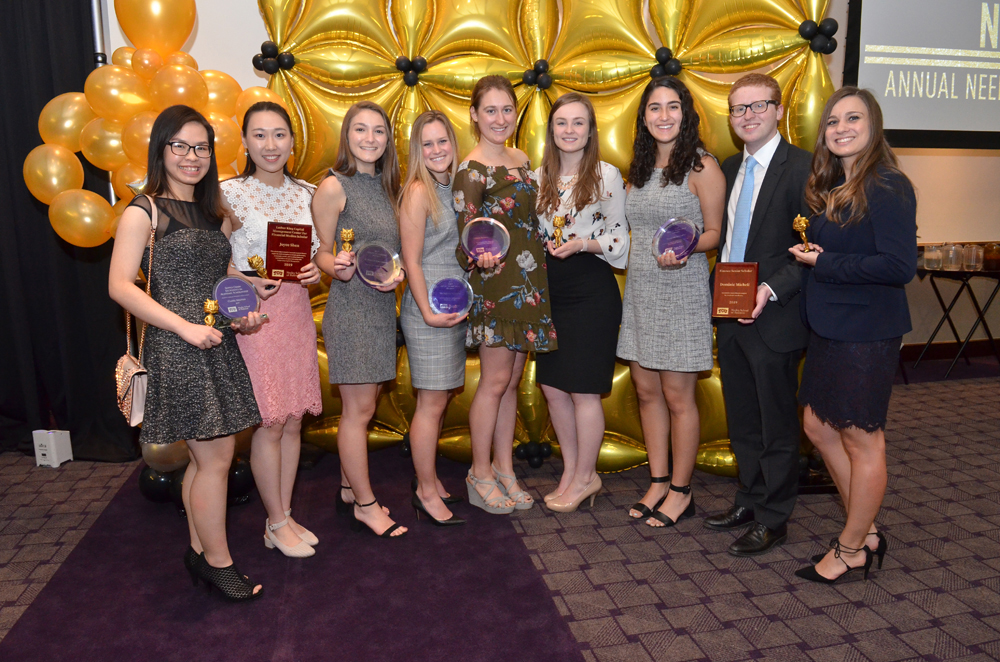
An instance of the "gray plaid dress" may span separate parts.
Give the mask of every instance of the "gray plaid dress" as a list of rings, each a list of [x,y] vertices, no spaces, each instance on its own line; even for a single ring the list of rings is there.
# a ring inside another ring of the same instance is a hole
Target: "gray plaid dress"
[[[415,389],[438,390],[450,390],[464,385],[466,356],[465,348],[466,326],[465,321],[451,328],[436,328],[426,325],[411,291],[408,287],[402,299],[400,320],[407,348],[412,384]],[[448,211],[448,217],[436,226],[430,216],[426,220],[424,242],[421,264],[428,290],[437,280],[447,277],[466,278],[466,274],[457,261],[455,248],[459,243],[459,236],[452,209],[453,202],[451,185],[444,186],[439,184],[436,188],[438,198]]]
[[[649,181],[641,188],[634,187],[627,193],[626,214],[631,230],[631,248],[623,304],[623,315],[616,356],[627,361],[636,361],[645,369],[690,372],[709,370],[713,367],[712,348],[711,299],[708,262],[705,253],[693,253],[682,268],[661,269],[653,256],[651,246],[655,231],[670,218],[684,216],[703,231],[704,225],[699,198],[690,191],[687,175],[680,186],[673,185],[661,186],[662,171],[655,168]]]

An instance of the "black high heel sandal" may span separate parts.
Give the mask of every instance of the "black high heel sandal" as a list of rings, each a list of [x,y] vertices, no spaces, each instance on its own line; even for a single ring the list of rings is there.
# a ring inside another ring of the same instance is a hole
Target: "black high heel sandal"
[[[195,568],[197,575],[205,584],[206,590],[210,593],[213,586],[219,591],[226,600],[233,602],[247,601],[260,598],[263,593],[263,587],[255,593],[253,589],[255,585],[251,582],[232,564],[223,568],[216,568],[208,563],[203,552],[198,558]]]
[[[863,579],[867,580],[868,574],[873,561],[874,555],[866,545],[859,549],[848,548],[840,543],[839,539],[834,539],[834,545],[833,546],[835,558],[839,559],[844,564],[847,569],[844,573],[835,578],[831,579],[823,576],[819,574],[814,565],[798,569],[793,573],[799,577],[812,582],[824,584],[834,584],[842,578],[855,570],[863,570]],[[865,561],[863,565],[855,566],[849,566],[846,561],[842,558],[842,553],[856,553],[862,551],[865,553]]]
[[[652,516],[653,512],[657,511],[666,498],[666,494],[661,499],[656,502],[652,509],[641,502],[634,503],[629,513],[629,517],[633,519],[644,519]],[[653,483],[669,483],[671,478],[669,475],[664,477],[651,477],[650,482]],[[631,510],[634,510],[642,514],[637,517],[631,515]]]
[[[689,504],[681,514],[675,521],[658,509],[649,516],[649,517],[662,523],[665,527],[657,527],[646,524],[655,528],[671,527],[682,520],[693,517],[696,513],[693,495]],[[691,486],[675,486],[671,484],[669,490],[687,495],[691,493]]]
[[[398,523],[394,523],[381,533],[377,533],[363,522],[357,518],[352,507],[350,514],[351,520],[350,525],[351,531],[359,532],[365,529],[382,538],[400,538],[406,535],[406,531],[397,536],[392,536],[392,533],[403,526]],[[377,504],[377,500],[374,500],[367,504],[361,504],[356,502],[352,505],[358,508],[366,508]]]
[[[878,548],[872,552],[877,560],[877,569],[881,569],[882,567],[887,547],[887,540],[880,530],[878,532],[865,534],[868,535],[875,535],[879,542]],[[826,554],[827,552],[814,555],[809,559],[815,564],[819,562]],[[837,540],[835,537],[830,543],[830,548],[834,547]]]
[[[447,505],[452,505],[460,503],[465,500],[460,496],[454,495],[450,495],[446,497],[440,497],[443,502]],[[418,485],[418,481],[416,477],[414,477],[411,482],[411,491],[415,494],[417,493]]]
[[[460,518],[453,514],[448,520],[439,520],[435,518],[427,511],[418,495],[414,494],[411,499],[411,504],[414,510],[416,519],[420,520],[420,512],[428,517],[434,525],[443,527],[460,525],[465,524],[465,520]]]

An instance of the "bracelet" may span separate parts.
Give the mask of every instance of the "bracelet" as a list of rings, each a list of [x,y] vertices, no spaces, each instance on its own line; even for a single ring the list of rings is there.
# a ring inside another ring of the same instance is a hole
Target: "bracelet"
[[[589,239],[581,239],[582,243],[582,247],[580,251],[577,252],[577,254],[585,252],[589,252]]]

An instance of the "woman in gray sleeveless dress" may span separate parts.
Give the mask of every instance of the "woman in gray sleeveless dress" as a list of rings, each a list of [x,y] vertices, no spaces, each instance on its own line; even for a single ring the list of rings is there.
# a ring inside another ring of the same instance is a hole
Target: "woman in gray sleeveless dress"
[[[408,288],[403,297],[400,319],[406,345],[412,385],[416,392],[417,404],[409,432],[412,457],[417,476],[412,504],[417,516],[422,512],[438,525],[453,525],[465,522],[452,514],[446,504],[461,501],[445,490],[436,476],[435,462],[437,446],[445,411],[453,390],[465,384],[465,355],[466,313],[435,313],[429,303],[428,290],[442,278],[466,279],[465,271],[456,259],[455,251],[459,238],[452,198],[452,182],[457,170],[455,133],[447,116],[439,111],[426,111],[415,120],[411,132],[407,180],[401,198],[400,225],[403,259],[407,268]]]
[[[407,531],[388,517],[388,513],[377,504],[368,475],[367,428],[374,414],[382,382],[394,379],[396,371],[395,320],[395,289],[403,274],[394,282],[374,289],[355,277],[356,261],[354,252],[342,249],[339,230],[352,229],[354,246],[374,241],[397,253],[400,247],[395,203],[399,188],[399,168],[389,120],[382,107],[365,100],[353,105],[344,116],[337,160],[328,177],[319,185],[312,204],[314,222],[321,245],[314,261],[332,279],[322,325],[331,384],[338,384],[343,407],[337,433],[342,482],[337,504],[350,504],[351,526],[360,531],[362,523],[382,537],[398,537]]]
[[[700,436],[699,416],[695,400],[698,372],[712,369],[711,296],[708,283],[709,271],[705,253],[719,244],[726,181],[717,162],[705,152],[697,130],[700,122],[689,91],[677,78],[666,76],[649,82],[641,99],[625,212],[632,232],[632,246],[623,303],[623,316],[617,355],[628,362],[639,402],[641,423],[652,477],[650,488],[629,513],[635,519],[645,518],[649,526],[669,526],[696,513],[690,487]],[[655,231],[670,218],[683,216],[695,223],[702,233],[692,256],[679,261],[671,251],[654,258],[650,249]],[[668,474],[668,447],[673,456],[673,480]]]

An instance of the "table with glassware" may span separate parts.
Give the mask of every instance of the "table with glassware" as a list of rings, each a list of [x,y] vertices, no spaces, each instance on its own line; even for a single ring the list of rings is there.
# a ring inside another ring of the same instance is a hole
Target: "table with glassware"
[[[946,322],[956,340],[961,344],[945,375],[946,379],[958,361],[981,323],[994,354],[1000,364],[1000,352],[985,317],[1000,289],[1000,243],[991,243],[985,245],[971,244],[964,246],[955,244],[931,245],[925,247],[918,268],[918,276],[922,278],[929,275],[930,283],[943,314],[916,361],[914,367],[919,364],[940,330]],[[971,328],[963,340],[960,336],[950,314],[964,292],[967,292],[977,316]],[[971,278],[985,278],[996,282],[985,304],[981,306],[970,284]],[[947,306],[936,284],[938,279],[943,279],[960,282],[959,288]],[[966,363],[971,362],[965,357]]]

